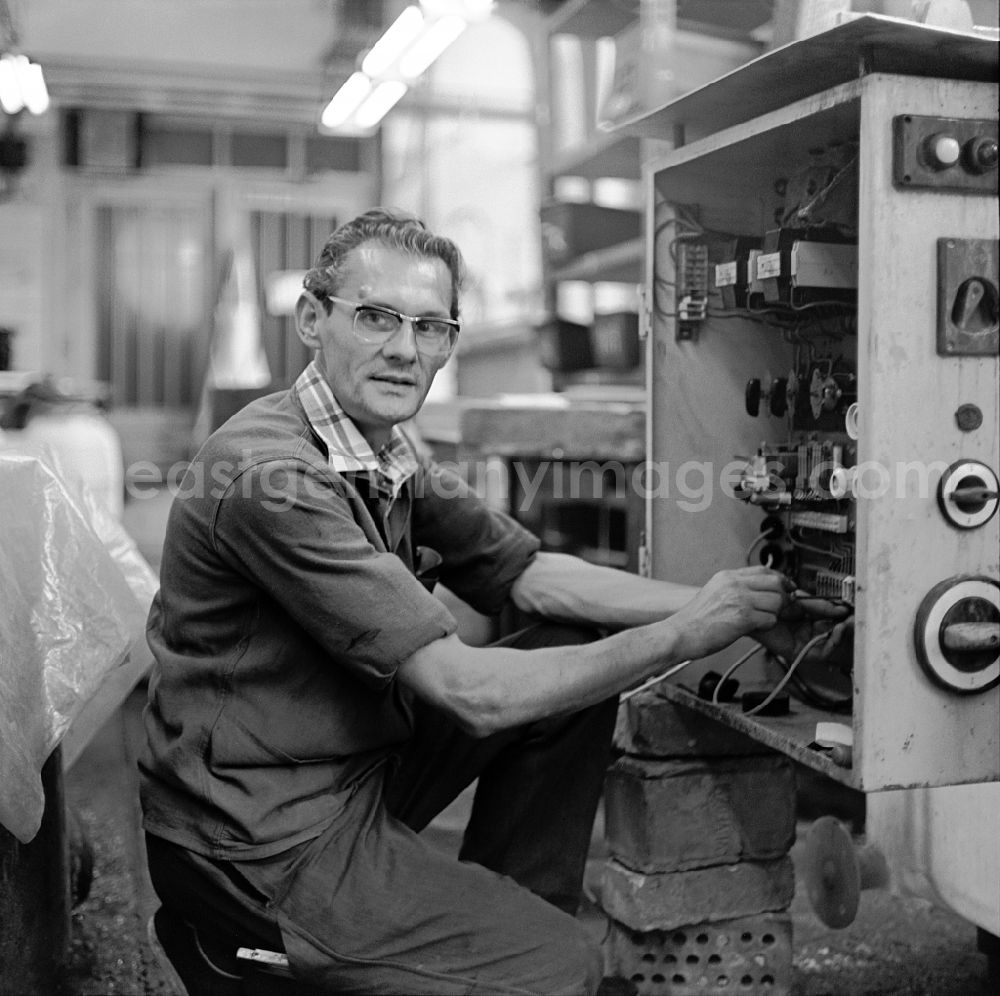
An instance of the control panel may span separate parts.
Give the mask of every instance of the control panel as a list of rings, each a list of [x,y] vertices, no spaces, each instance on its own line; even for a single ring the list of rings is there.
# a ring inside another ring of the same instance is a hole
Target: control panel
[[[871,74],[667,153],[649,169],[651,231],[650,456],[689,484],[692,465],[717,487],[700,502],[663,492],[650,498],[647,517],[653,575],[698,583],[724,565],[767,564],[789,575],[803,597],[845,606],[854,627],[831,656],[814,646],[788,661],[761,655],[752,665],[743,646],[710,665],[727,683],[693,680],[691,689],[743,730],[752,716],[764,740],[863,790],[1000,779],[1000,302],[998,266],[996,83]],[[840,728],[835,762],[816,733]],[[697,261],[707,261],[707,291],[696,297]]]

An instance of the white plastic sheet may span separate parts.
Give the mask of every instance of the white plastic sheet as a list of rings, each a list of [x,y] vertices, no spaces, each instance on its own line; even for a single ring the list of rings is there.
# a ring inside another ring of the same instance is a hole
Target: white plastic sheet
[[[31,840],[39,829],[45,801],[40,778],[41,766],[108,672],[125,661],[133,641],[142,636],[148,606],[156,585],[155,577],[121,526],[91,498],[67,487],[48,454],[28,449],[0,450],[0,822],[23,843]]]

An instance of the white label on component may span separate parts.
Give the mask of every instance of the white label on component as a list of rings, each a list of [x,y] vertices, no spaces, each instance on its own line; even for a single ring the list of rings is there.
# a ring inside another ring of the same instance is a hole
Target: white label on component
[[[763,253],[757,257],[757,278],[761,280],[780,276],[781,272],[781,252],[774,253]]]
[[[736,260],[716,265],[715,270],[715,287],[732,286],[737,283],[737,263]]]

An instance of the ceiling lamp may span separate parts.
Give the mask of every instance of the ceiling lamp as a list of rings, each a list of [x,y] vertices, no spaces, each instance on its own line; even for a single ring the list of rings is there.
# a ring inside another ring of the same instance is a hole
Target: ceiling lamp
[[[420,0],[420,5],[407,6],[362,59],[360,67],[340,88],[321,113],[322,129],[344,133],[367,133],[374,129],[386,114],[405,94],[408,88],[465,29],[470,21],[481,20],[490,15],[494,0]]]

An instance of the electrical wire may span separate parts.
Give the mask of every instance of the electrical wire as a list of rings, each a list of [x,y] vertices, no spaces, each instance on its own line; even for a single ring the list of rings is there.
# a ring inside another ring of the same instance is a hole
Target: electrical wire
[[[703,233],[703,229],[697,223],[693,223],[685,219],[679,213],[674,216],[660,221],[654,226],[654,240],[668,228],[674,226],[682,227],[686,230],[686,234],[697,236]]]
[[[730,666],[716,684],[712,696],[712,704],[718,705],[720,692],[723,686],[740,667],[749,660],[761,650],[764,649],[762,644],[756,643],[751,649]]]
[[[853,694],[836,695],[819,688],[802,674],[792,671],[791,682],[797,695],[802,701],[822,709],[837,712],[849,712],[853,702]],[[853,605],[841,598],[835,598],[805,593],[798,595],[794,591],[790,597],[791,601],[821,601],[833,606],[844,607],[853,612]],[[781,657],[774,656],[784,670],[789,670]]]
[[[836,555],[834,550],[830,548],[825,549],[813,546],[796,539],[793,535],[789,534],[789,540],[795,548],[827,557]]]
[[[803,676],[797,673],[792,676],[791,683],[798,697],[803,701],[818,708],[828,711],[841,713],[850,712],[853,701],[853,695],[849,694],[838,697],[821,690],[814,686]]]
[[[790,303],[786,306],[793,312],[801,312],[822,307],[835,307],[851,311],[857,311],[857,306],[856,302],[837,300],[831,299],[805,303],[801,305],[797,305]]]
[[[764,543],[773,535],[773,531],[769,530],[760,534],[752,543],[747,552],[746,559],[747,566],[753,566],[752,559],[754,554],[758,547]]]
[[[701,227],[684,216],[683,212],[678,208],[673,216],[660,221],[655,225],[653,236],[654,245],[658,245],[659,236],[667,229],[676,226],[679,230],[678,236],[671,240],[667,248],[672,261],[676,262],[674,244],[678,238],[693,239],[698,238],[702,232]],[[659,296],[654,291],[661,290],[666,291],[677,288],[676,281],[666,279],[657,272],[654,276],[654,289],[653,310],[656,317],[671,318],[680,317],[674,312],[669,310],[660,303]]]
[[[741,320],[751,322],[784,331],[792,331],[794,327],[780,321],[761,317],[765,312],[752,311],[748,310],[722,309],[708,308],[708,317],[719,320]]]
[[[758,705],[747,711],[743,715],[750,716],[758,714],[771,703],[790,681],[799,665],[813,647],[821,641],[826,639],[829,634],[824,632],[813,637],[805,644],[793,662],[787,669],[784,675],[769,693]]]
[[[704,233],[699,230],[695,230],[691,229],[680,233],[670,240],[667,247],[672,261],[676,264],[677,260],[675,245],[678,241],[697,241],[702,238]]]
[[[825,632],[810,639],[804,646],[792,664],[786,668],[784,675],[764,700],[744,715],[754,715],[767,706],[795,676],[797,668],[813,646],[830,635]],[[619,703],[623,703],[678,673],[692,663],[692,659],[687,659],[648,679],[635,688],[623,693],[619,697]],[[737,670],[765,647],[757,642],[752,648],[729,667],[716,684],[712,696],[711,703],[718,706],[721,689]],[[823,701],[816,703],[832,710],[841,711],[851,703],[851,699],[843,700],[827,697],[805,685],[811,695]],[[836,604],[836,599],[821,599]],[[776,659],[781,663],[781,658],[775,655]],[[812,599],[818,596],[807,596]]]
[[[838,186],[857,168],[859,159],[858,153],[856,150],[848,160],[839,167],[820,190],[813,195],[810,200],[805,203],[796,204],[783,215],[781,222],[783,228],[796,221],[800,223],[805,222],[808,227],[816,226],[817,222],[811,221],[809,216],[814,208],[821,205]],[[852,229],[842,224],[834,224],[838,230],[852,232]],[[826,227],[820,221],[819,228]]]
[[[641,692],[658,684],[682,670],[692,663],[692,659],[687,659],[676,664],[659,674],[650,678],[635,688],[621,694],[618,699],[620,703],[627,701]]]

